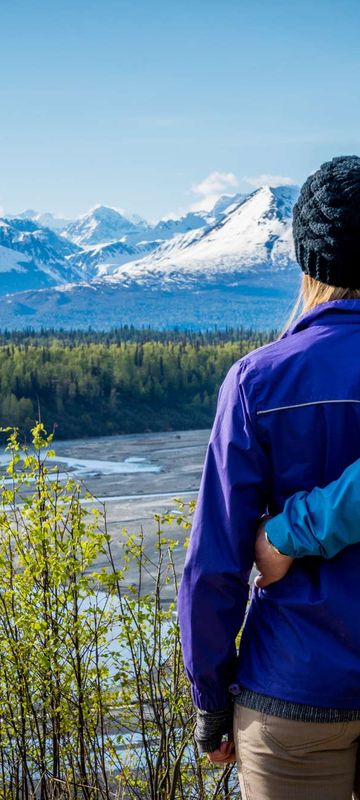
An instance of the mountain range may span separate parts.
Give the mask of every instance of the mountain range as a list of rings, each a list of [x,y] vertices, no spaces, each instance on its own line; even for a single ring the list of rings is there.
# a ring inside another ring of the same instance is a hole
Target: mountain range
[[[0,327],[17,328],[46,326],[107,328],[124,323],[162,327],[177,325],[195,328],[240,324],[258,327],[275,327],[281,323],[297,288],[299,271],[296,267],[291,228],[292,209],[299,191],[297,186],[263,187],[248,194],[221,197],[211,211],[190,212],[178,218],[162,220],[152,224],[137,216],[128,215],[118,209],[98,206],[76,220],[69,221],[48,213],[40,214],[32,210],[0,219],[0,294],[5,295],[0,312]]]

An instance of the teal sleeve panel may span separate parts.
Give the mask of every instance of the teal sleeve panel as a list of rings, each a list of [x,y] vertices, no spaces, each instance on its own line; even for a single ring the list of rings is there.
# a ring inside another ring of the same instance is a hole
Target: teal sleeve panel
[[[347,546],[360,542],[360,458],[347,468],[337,480],[322,488],[315,487],[311,492],[297,492],[286,501],[283,511],[266,523],[266,529],[270,542],[282,553],[297,558],[308,556],[320,556],[330,559]]]

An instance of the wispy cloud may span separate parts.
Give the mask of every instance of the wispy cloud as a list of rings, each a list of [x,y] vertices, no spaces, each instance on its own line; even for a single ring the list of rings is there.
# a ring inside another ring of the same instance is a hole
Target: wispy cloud
[[[221,195],[235,189],[238,185],[238,181],[235,175],[231,172],[227,173],[217,171],[213,171],[205,178],[200,182],[192,187],[192,193],[198,198],[191,204],[190,209],[194,211],[201,210],[210,210]]]
[[[264,185],[269,185],[273,187],[284,185],[291,185],[296,182],[289,176],[285,176],[266,174],[262,174],[258,176],[246,177],[242,178],[247,184],[255,188],[258,188]]]

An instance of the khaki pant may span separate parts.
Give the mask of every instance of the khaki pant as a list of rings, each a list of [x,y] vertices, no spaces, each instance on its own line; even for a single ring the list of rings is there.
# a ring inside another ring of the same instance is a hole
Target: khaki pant
[[[352,800],[360,800],[360,760],[358,749],[360,738],[360,721],[333,723],[318,723],[293,721],[254,711],[235,703],[234,726],[234,735],[242,800]]]

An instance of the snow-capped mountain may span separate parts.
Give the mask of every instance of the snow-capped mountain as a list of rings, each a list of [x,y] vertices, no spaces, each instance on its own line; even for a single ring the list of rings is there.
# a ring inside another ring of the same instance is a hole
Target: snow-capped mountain
[[[292,186],[273,187],[265,186],[244,197],[224,199],[217,211],[199,215],[205,224],[161,242],[143,241],[141,245],[129,243],[127,235],[120,241],[77,248],[74,253],[65,255],[66,266],[82,274],[82,280],[70,278],[68,283],[38,291],[25,291],[5,297],[0,314],[0,327],[49,326],[107,328],[125,323],[137,325],[150,324],[161,328],[174,326],[198,328],[241,324],[261,328],[271,328],[282,324],[298,289],[299,270],[295,265],[291,226],[292,209],[299,190]],[[61,235],[62,243],[75,247]],[[140,259],[136,253],[138,247],[142,247]]]
[[[179,217],[165,218],[153,224],[149,223],[137,214],[126,214],[115,208],[99,205],[74,220],[66,219],[51,213],[40,213],[31,209],[23,211],[16,215],[7,215],[7,219],[18,219],[29,220],[41,227],[46,227],[63,234],[65,238],[81,247],[86,247],[118,241],[134,246],[141,242],[160,242],[196,229],[208,227],[223,217],[227,209],[231,204],[238,203],[244,195],[224,196],[215,204],[211,212],[202,211],[196,212],[191,211]]]
[[[185,231],[205,223],[203,215],[190,214],[177,220],[161,221],[152,227],[136,215],[126,218],[116,210],[100,206],[66,228],[63,233],[40,225],[39,219],[47,219],[47,214],[39,215],[34,211],[23,211],[19,217],[11,217],[0,220],[0,294],[72,282],[87,281],[111,274],[123,264],[143,258],[161,245],[164,239],[171,238],[174,232]],[[105,243],[77,245],[69,236],[69,229],[74,239],[88,241],[95,239],[104,239]]]
[[[191,212],[179,218],[161,220],[154,224],[150,224],[137,215],[127,216],[123,215],[116,209],[103,206],[97,206],[67,226],[63,232],[64,236],[80,246],[85,246],[108,243],[120,240],[126,244],[133,245],[146,241],[161,241],[169,239],[178,234],[199,228],[203,228],[209,225],[208,215],[204,212]]]
[[[0,293],[20,291],[30,288],[34,289],[72,282],[86,281],[109,274],[126,262],[144,257],[161,244],[161,241],[143,242],[133,245],[120,241],[115,241],[109,244],[100,244],[81,248],[66,238],[24,216],[18,218],[0,219]]]
[[[291,227],[292,208],[298,194],[298,187],[286,186],[274,188],[264,186],[242,199],[237,204],[231,203],[228,210],[219,222],[210,227],[178,236],[165,243],[147,257],[123,265],[111,275],[110,281],[150,283],[162,281],[183,283],[188,280],[214,281],[218,279],[219,275],[234,275],[239,272],[254,270],[276,270],[294,265],[295,261]]]
[[[36,223],[27,219],[15,218],[13,219],[0,219],[0,293],[20,291],[29,288],[33,289],[60,284],[71,281],[79,281],[83,276],[78,267],[69,263],[69,259],[79,249],[49,229],[39,227]]]
[[[116,209],[109,207],[99,205],[69,224],[64,231],[64,236],[73,242],[78,245],[93,245],[111,242],[122,239],[130,235],[141,238],[141,234],[144,234],[148,229],[148,225],[145,221],[138,217],[132,219],[125,216]]]
[[[54,231],[61,232],[71,223],[71,220],[49,212],[41,213],[32,209],[28,209],[16,214],[6,214],[7,219],[17,219],[30,220],[37,224],[37,226],[46,227]]]

